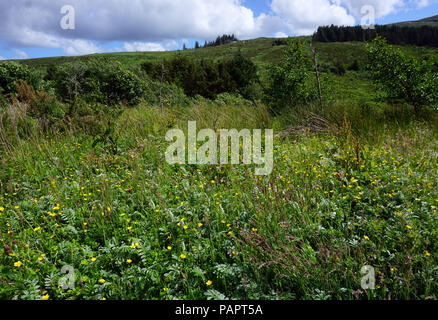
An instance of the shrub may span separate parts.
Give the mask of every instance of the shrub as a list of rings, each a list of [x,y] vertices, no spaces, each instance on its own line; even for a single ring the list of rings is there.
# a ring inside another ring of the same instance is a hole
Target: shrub
[[[215,62],[208,60],[195,61],[184,56],[180,55],[171,60],[164,60],[158,63],[145,62],[141,65],[142,69],[153,81],[173,83],[184,89],[185,94],[192,98],[198,95],[211,99],[215,99],[217,95],[225,92],[232,93],[239,93],[247,98],[251,98],[253,94],[252,86],[258,82],[257,69],[253,62],[239,53],[231,59]]]
[[[52,129],[61,129],[65,114],[65,106],[60,102],[56,98],[53,94],[47,93],[44,89],[36,90],[24,82],[20,82],[17,86],[17,100],[23,103],[27,106],[26,114],[33,119],[38,120],[40,128],[42,131],[46,132]]]
[[[57,92],[60,97],[68,97],[69,100],[74,100],[79,96],[83,97],[86,101],[112,104],[125,103],[130,105],[134,105],[138,103],[142,97],[145,91],[145,85],[144,81],[131,71],[123,67],[120,63],[116,63],[106,60],[97,59],[86,62],[76,62],[65,65],[57,70],[55,78],[55,85]]]
[[[348,68],[348,70],[353,71],[358,71],[360,70],[360,66],[358,60],[356,59]]]
[[[41,82],[41,78],[36,72],[30,69],[25,65],[20,64],[16,62],[10,61],[0,62],[0,87],[3,94],[7,94],[16,93],[16,86],[20,81],[24,81],[29,84],[35,88],[38,88]]]
[[[336,61],[332,67],[331,66],[330,70],[333,74],[340,75],[340,76],[344,75],[346,71],[344,66],[340,61]]]

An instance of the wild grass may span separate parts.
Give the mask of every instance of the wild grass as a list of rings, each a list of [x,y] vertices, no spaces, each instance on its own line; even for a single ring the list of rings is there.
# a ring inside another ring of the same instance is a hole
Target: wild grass
[[[0,158],[0,241],[3,248],[0,257],[0,298],[7,299],[432,299],[437,299],[438,161],[437,131],[432,122],[407,120],[399,123],[390,120],[388,107],[367,115],[365,106],[335,103],[321,110],[309,105],[304,119],[323,119],[313,127],[291,111],[273,119],[266,108],[225,95],[213,102],[201,99],[187,107],[152,107],[145,104],[126,110],[101,135],[91,136],[73,129],[49,134],[33,130],[25,139],[17,132],[19,143],[10,143]],[[245,166],[171,166],[165,162],[165,132],[171,128],[185,128],[188,120],[196,120],[199,128],[276,128],[274,173],[267,177],[254,176],[252,168]],[[372,265],[376,271],[376,290],[361,289],[361,267]],[[61,268],[68,265],[74,267],[75,289],[63,290],[60,286]],[[6,114],[21,110],[16,106]]]

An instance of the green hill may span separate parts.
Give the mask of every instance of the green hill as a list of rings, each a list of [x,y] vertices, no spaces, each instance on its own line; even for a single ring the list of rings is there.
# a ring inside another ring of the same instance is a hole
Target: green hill
[[[438,15],[437,15],[415,21],[399,22],[401,23],[389,24],[391,25],[406,26],[410,26],[419,27],[427,25],[428,26],[437,26],[438,28]]]
[[[35,67],[44,69],[51,64],[60,64],[78,60],[85,60],[97,57],[102,57],[118,61],[126,66],[135,67],[146,61],[159,61],[164,58],[171,58],[178,54],[190,57],[196,59],[211,59],[216,60],[231,57],[240,51],[245,56],[250,58],[258,65],[263,67],[270,63],[276,63],[280,61],[285,45],[274,45],[277,39],[269,38],[258,38],[250,40],[244,40],[220,46],[180,51],[152,52],[132,52],[110,53],[87,55],[76,57],[56,57],[21,60],[22,63]],[[352,63],[356,60],[365,61],[365,48],[366,44],[361,42],[346,42],[344,43],[314,43],[319,55],[322,63],[330,63],[338,60],[347,65]],[[414,55],[418,57],[426,56],[433,57],[438,53],[438,49],[434,48],[412,47],[403,46],[402,48],[406,53]],[[311,37],[299,37],[310,44]],[[310,55],[310,46],[308,52]]]

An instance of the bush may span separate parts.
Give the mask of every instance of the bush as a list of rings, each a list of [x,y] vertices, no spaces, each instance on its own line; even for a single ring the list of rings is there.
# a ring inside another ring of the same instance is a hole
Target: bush
[[[120,63],[116,63],[106,60],[97,59],[86,62],[78,62],[70,63],[61,67],[56,71],[55,82],[56,91],[60,97],[71,101],[80,96],[89,102],[93,102],[106,103],[112,105],[120,103],[125,103],[131,105],[137,104],[143,96],[146,88],[144,81],[131,71],[123,67]]]
[[[17,100],[26,105],[27,109],[26,114],[33,119],[38,120],[40,128],[43,132],[47,132],[53,129],[62,129],[65,115],[65,106],[55,98],[57,97],[52,94],[48,93],[44,90],[36,90],[24,82],[20,82],[17,86]]]
[[[164,60],[158,63],[145,62],[141,65],[142,69],[153,81],[173,83],[184,89],[185,94],[192,98],[199,95],[209,99],[215,99],[217,95],[225,92],[232,93],[238,93],[247,98],[252,98],[254,91],[252,88],[254,84],[258,82],[257,69],[253,62],[239,53],[231,59],[215,62],[208,60],[195,61],[184,56],[180,55],[171,60]]]
[[[334,74],[342,76],[343,75],[347,72],[346,71],[344,65],[339,61],[336,61],[332,67],[331,66],[330,71]]]
[[[34,71],[30,69],[25,65],[20,64],[16,62],[10,61],[0,62],[0,89],[3,94],[16,94],[16,86],[20,81],[24,81],[35,88],[38,88],[41,83],[41,77]]]
[[[360,66],[358,60],[356,59],[348,68],[349,71],[358,71],[360,70]]]

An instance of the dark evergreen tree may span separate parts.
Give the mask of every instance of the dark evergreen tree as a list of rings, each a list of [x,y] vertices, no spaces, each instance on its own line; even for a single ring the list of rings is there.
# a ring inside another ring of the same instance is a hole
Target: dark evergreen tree
[[[330,26],[322,26],[314,33],[313,38],[314,41],[325,42],[338,42],[355,41],[368,42],[374,40],[378,35],[387,39],[388,43],[393,44],[406,45],[425,46],[438,47],[438,27],[426,25],[420,27],[410,26],[388,25],[378,25],[373,29],[364,29],[360,26],[349,27],[343,26],[342,27],[332,25]]]

